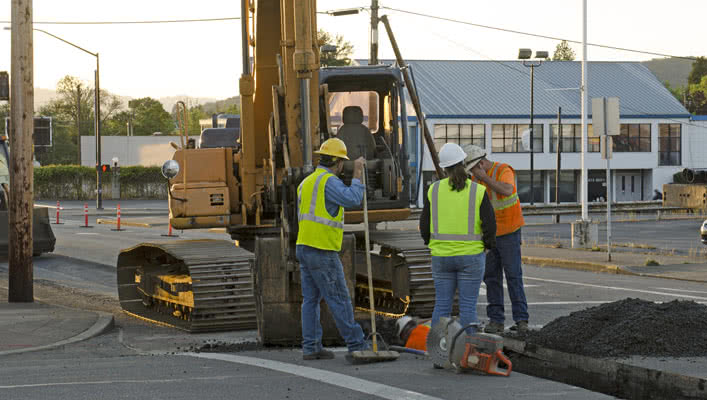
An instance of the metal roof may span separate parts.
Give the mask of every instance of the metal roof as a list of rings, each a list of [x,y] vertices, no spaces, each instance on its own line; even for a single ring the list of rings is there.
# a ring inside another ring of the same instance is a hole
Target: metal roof
[[[525,67],[521,61],[431,60],[414,60],[406,62],[411,66],[424,112],[428,118],[529,118],[530,108],[530,68]],[[621,118],[687,118],[691,115],[664,86],[647,67],[637,62],[588,62],[588,113],[591,114],[591,97],[619,97]],[[554,118],[557,114],[558,107],[562,107],[563,116],[569,118],[580,118],[580,101],[581,63],[573,61],[546,61],[534,69],[534,115],[539,118]]]

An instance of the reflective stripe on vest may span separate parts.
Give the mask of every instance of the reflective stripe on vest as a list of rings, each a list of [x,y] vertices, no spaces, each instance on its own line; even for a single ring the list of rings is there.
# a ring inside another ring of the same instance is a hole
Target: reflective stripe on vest
[[[301,213],[301,185],[299,188],[298,193],[298,202],[300,205],[298,208],[298,221],[306,220],[311,221],[331,227],[341,229],[345,228],[343,222],[328,219],[315,215],[318,189],[321,182],[321,180],[329,173],[325,172],[319,175],[316,179],[312,194],[308,213],[304,214]]]
[[[514,187],[514,192],[510,195],[506,197],[499,199],[500,195],[497,194],[489,196],[491,201],[492,206],[495,212],[497,211],[505,209],[515,205],[519,200],[516,188]],[[494,180],[498,181],[500,174],[501,167],[499,163],[498,165],[494,165],[495,170],[493,176]]]
[[[438,181],[433,184],[432,189],[430,203],[431,219],[432,227],[431,238],[436,240],[453,241],[481,241],[482,235],[474,233],[476,220],[476,195],[477,185],[476,183],[472,183],[468,192],[469,199],[468,226],[467,234],[439,234],[439,207],[439,186],[441,181]]]

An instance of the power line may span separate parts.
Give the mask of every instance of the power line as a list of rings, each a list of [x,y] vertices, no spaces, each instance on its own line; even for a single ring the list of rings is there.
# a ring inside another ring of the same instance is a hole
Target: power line
[[[579,44],[583,42],[574,40],[551,36],[526,32],[480,24],[427,14],[404,10],[383,6],[379,7],[385,9],[397,12],[445,21],[499,31],[553,40],[564,41]],[[698,60],[694,57],[678,56],[662,53],[640,50],[619,47],[592,43],[587,43],[588,46],[598,47],[603,48],[622,51],[666,57],[677,58],[691,60]]]
[[[132,21],[34,21],[33,24],[56,25],[110,25],[133,24],[153,24],[176,23],[203,22],[228,21],[233,20],[240,20],[240,17],[225,17],[223,18],[188,19],[172,20],[154,20]],[[11,21],[0,21],[0,23],[11,23]]]

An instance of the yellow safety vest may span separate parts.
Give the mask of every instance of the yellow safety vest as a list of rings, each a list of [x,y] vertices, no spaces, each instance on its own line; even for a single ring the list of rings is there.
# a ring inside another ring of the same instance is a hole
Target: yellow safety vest
[[[298,187],[298,210],[299,230],[296,244],[308,246],[324,250],[341,251],[344,224],[343,223],[344,209],[340,206],[336,217],[332,217],[326,209],[325,202],[325,185],[328,179],[335,176],[322,168],[317,168],[314,172],[304,179]]]
[[[477,184],[468,179],[465,189],[461,191],[454,191],[450,185],[447,178],[434,183],[428,190],[428,198],[430,202],[430,213],[431,219],[429,247],[433,256],[445,256],[474,255],[483,252],[484,248],[482,240],[481,220],[479,212],[486,188],[482,185]]]

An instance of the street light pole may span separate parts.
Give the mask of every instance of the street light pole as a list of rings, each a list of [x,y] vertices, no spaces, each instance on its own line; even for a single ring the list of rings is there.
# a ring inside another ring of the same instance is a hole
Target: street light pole
[[[534,68],[538,67],[542,64],[542,60],[533,62],[531,61],[525,61],[530,59],[532,55],[532,50],[521,48],[519,52],[518,58],[523,60],[523,65],[530,68],[530,125],[529,129],[530,135],[530,204],[534,205]],[[537,51],[535,57],[535,58],[546,59],[548,58],[548,51]]]

